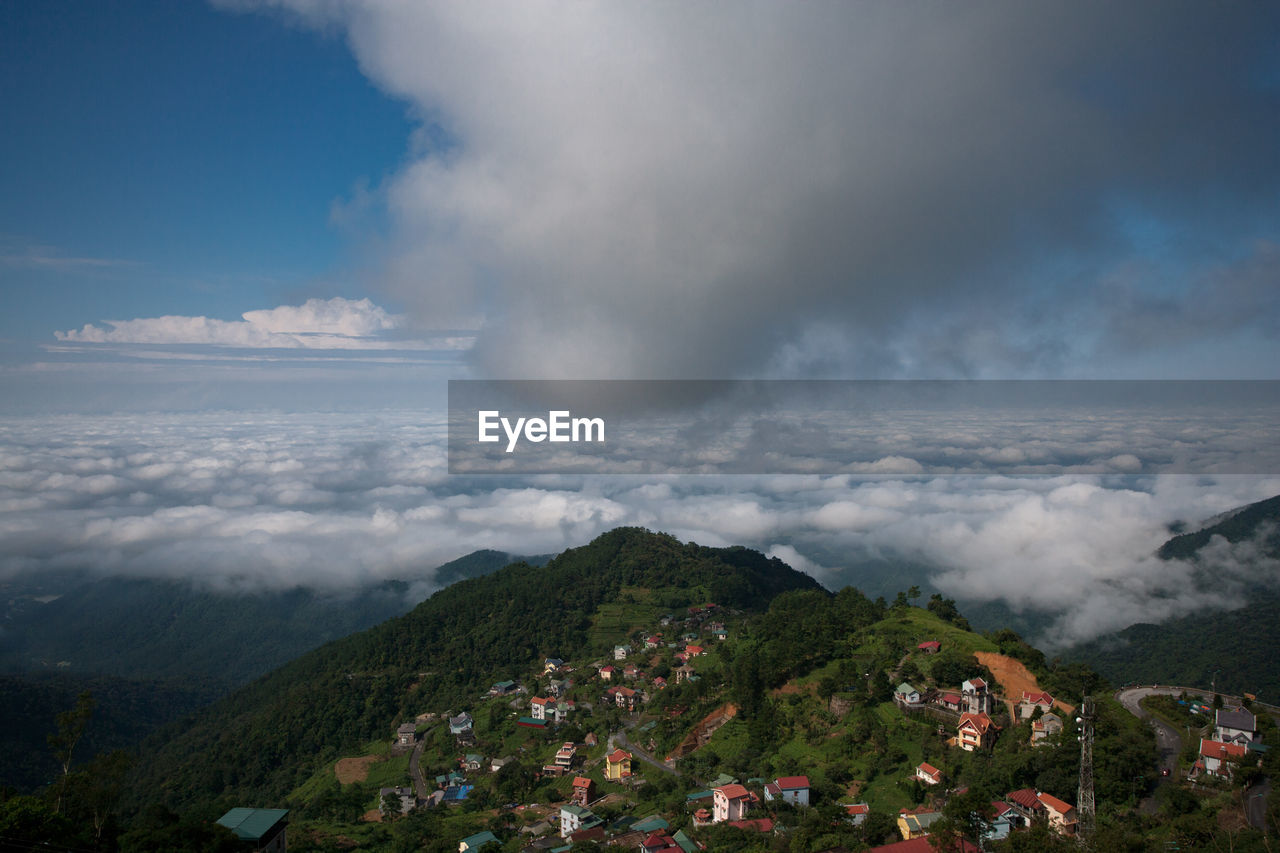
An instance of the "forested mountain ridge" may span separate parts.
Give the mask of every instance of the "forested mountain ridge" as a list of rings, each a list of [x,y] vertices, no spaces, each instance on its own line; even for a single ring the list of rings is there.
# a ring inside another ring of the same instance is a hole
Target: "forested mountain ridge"
[[[1247,604],[1238,610],[1194,613],[1158,624],[1139,623],[1066,651],[1064,657],[1083,661],[1114,682],[1153,682],[1208,688],[1212,680],[1220,690],[1232,693],[1250,692],[1274,702],[1280,694],[1280,661],[1274,653],[1280,645],[1280,590],[1274,561],[1280,561],[1280,496],[1239,508],[1205,528],[1171,537],[1156,553],[1162,559],[1191,561],[1210,583],[1218,570],[1219,553],[1208,547],[1217,536],[1233,544],[1255,540],[1258,560],[1273,562],[1258,566],[1255,583],[1245,590]]]
[[[235,692],[185,724],[166,730],[165,743],[141,759],[133,789],[137,805],[155,799],[178,805],[198,803],[213,810],[249,800],[277,800],[309,776],[314,767],[371,738],[385,736],[389,722],[426,711],[444,711],[468,700],[495,681],[516,675],[534,662],[565,649],[606,651],[614,641],[600,625],[601,606],[644,600],[651,606],[679,608],[710,601],[733,608],[764,610],[772,598],[786,590],[822,590],[810,577],[748,548],[707,548],[637,528],[621,528],[603,535],[584,547],[568,550],[541,567],[521,563],[441,589],[409,613],[367,631],[325,645]]]

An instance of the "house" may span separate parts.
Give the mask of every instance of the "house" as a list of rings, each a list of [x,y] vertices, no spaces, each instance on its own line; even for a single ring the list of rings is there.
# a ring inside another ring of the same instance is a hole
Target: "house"
[[[667,680],[663,677],[660,676],[653,679],[653,684],[655,688],[660,690],[663,689],[667,686]]]
[[[1063,721],[1056,713],[1047,713],[1032,722],[1031,744],[1036,745],[1042,743],[1048,738],[1060,733],[1063,729]]]
[[[575,709],[575,703],[571,700],[567,701],[558,701],[555,706],[554,711],[554,721],[558,723],[562,722],[568,719],[569,713]]]
[[[507,680],[498,682],[491,686],[488,692],[489,696],[502,696],[509,695],[518,691],[519,687],[515,681]]]
[[[619,781],[631,775],[631,763],[634,756],[618,747],[606,757],[606,779]]]
[[[942,817],[942,813],[923,806],[912,810],[904,809],[900,811],[897,822],[899,831],[904,840],[908,840],[922,837],[928,835],[928,828]]]
[[[964,711],[971,714],[989,714],[993,712],[994,706],[994,698],[989,687],[982,678],[973,678],[963,682],[961,691]]]
[[[651,816],[635,822],[630,827],[633,831],[637,831],[642,833],[646,836],[655,832],[664,832],[670,828],[669,822],[660,816],[656,815]]]
[[[571,742],[564,742],[557,752],[554,761],[555,766],[563,772],[567,771],[572,765],[573,760],[576,754],[576,746]]]
[[[629,647],[625,645],[618,645],[614,647],[614,660],[625,660],[629,653]]]
[[[692,839],[682,830],[677,830],[672,837],[676,844],[683,853],[695,853],[703,849],[699,844]]]
[[[531,716],[520,716],[517,721],[517,726],[533,728],[545,729],[547,722],[545,719],[538,719]]]
[[[696,678],[695,671],[691,666],[685,664],[675,669],[676,681],[676,685]]]
[[[516,760],[511,756],[507,756],[505,757],[495,757],[491,762],[490,767],[490,771],[495,773],[500,771],[505,766],[514,762]]]
[[[702,655],[706,653],[704,647],[697,645],[686,646],[685,652],[690,658]]]
[[[847,818],[847,822],[855,826],[861,826],[865,820],[870,811],[869,805],[863,801],[858,803],[847,803],[842,806],[846,809]]]
[[[231,830],[239,839],[252,845],[251,849],[256,852],[274,853],[287,850],[287,809],[261,809],[241,807],[231,809],[218,819],[217,823]]]
[[[894,691],[894,700],[900,707],[907,708],[919,708],[921,705],[921,695],[919,691],[907,682],[903,682]]]
[[[868,853],[878,853],[882,851],[886,853],[939,853],[933,845],[933,840],[926,835],[922,835],[915,838],[894,842],[868,849]],[[967,841],[962,840],[957,844],[948,849],[945,853],[981,853],[980,848]]]
[[[471,732],[473,727],[473,718],[469,713],[463,712],[457,716],[449,718],[449,725],[451,734],[458,735]]]
[[[564,661],[558,658],[547,658],[544,662],[544,674],[549,674],[555,672],[564,665]]]
[[[681,849],[670,835],[658,833],[653,833],[642,840],[639,846],[640,853],[682,853]]]
[[[588,732],[584,738],[584,744],[588,747],[594,747],[598,745],[598,739],[595,732]]]
[[[633,663],[628,663],[623,670],[623,678],[631,680],[636,679],[642,675],[640,669]]]
[[[622,686],[616,686],[608,689],[603,696],[606,702],[629,711],[634,711],[641,700],[640,694],[633,689]]]
[[[397,730],[397,744],[401,746],[413,745],[416,740],[416,728],[414,724],[406,722],[400,725]]]
[[[1223,778],[1230,778],[1232,774],[1232,761],[1238,762],[1248,755],[1248,749],[1245,745],[1234,743],[1226,743],[1202,738],[1200,746],[1200,759],[1207,774]]]
[[[986,713],[963,713],[958,728],[958,745],[967,751],[973,751],[977,749],[984,749],[993,746],[996,731],[996,727]]]
[[[568,838],[575,833],[600,826],[602,820],[586,808],[572,803],[561,807],[560,818],[560,837]]]
[[[928,785],[936,785],[941,783],[942,779],[942,774],[940,770],[927,763],[923,762],[915,769],[915,778]]]
[[[588,777],[583,776],[579,776],[574,778],[572,785],[571,803],[584,807],[586,807],[594,797],[595,790],[593,780]]]
[[[572,682],[568,680],[550,679],[547,689],[548,696],[557,698],[562,696],[572,686]]]
[[[385,815],[392,814],[408,814],[417,804],[415,792],[412,787],[384,787],[379,789],[379,797],[378,802],[380,811]],[[388,796],[397,800],[394,812],[387,808]]]
[[[962,701],[960,694],[952,692],[948,692],[940,695],[938,699],[939,705],[945,709],[958,713],[961,709]]]
[[[941,648],[941,642],[934,640],[930,640],[919,643],[917,647],[918,650],[926,654],[935,654],[939,652]]]
[[[775,826],[774,821],[770,818],[759,818],[755,819],[746,819],[728,822],[728,825],[741,829],[751,831],[755,831],[764,834],[773,833]]]
[[[662,640],[661,635],[653,635],[645,639],[645,650],[653,650],[658,648],[661,644]]]
[[[1078,821],[1075,807],[1047,793],[1038,793],[1037,797],[1046,810],[1049,827],[1059,834],[1068,837],[1075,837]]]
[[[1256,717],[1249,711],[1242,709],[1224,709],[1216,710],[1213,734],[1213,740],[1226,743],[1233,743],[1243,745],[1253,742],[1256,737]]]
[[[713,789],[713,823],[742,820],[745,816],[750,806],[750,794],[745,787],[739,784],[730,784]]]
[[[984,842],[1001,840],[1007,837],[1011,831],[1020,825],[1017,819],[1017,815],[1009,804],[1002,801],[992,801],[992,816],[983,837]]]
[[[616,668],[611,665],[607,665],[599,669],[599,674],[601,679],[607,681],[611,681],[613,677],[618,671]]]
[[[1005,800],[1021,819],[1020,823],[1025,826],[1029,826],[1034,821],[1047,818],[1047,809],[1038,796],[1038,792],[1032,787],[1011,792],[1006,796]]]
[[[477,851],[489,844],[495,844],[501,846],[501,841],[490,831],[485,831],[462,839],[459,843],[459,853],[468,853],[468,851]]]
[[[809,781],[807,776],[790,776],[788,777],[780,777],[764,786],[764,796],[766,800],[786,802],[796,806],[809,806]]]
[[[1037,708],[1046,713],[1052,710],[1054,702],[1052,695],[1042,691],[1033,693],[1024,691],[1017,709],[1019,719],[1030,719]]]
[[[471,753],[467,753],[459,763],[463,770],[470,772],[478,772],[484,764],[482,755]]]
[[[553,705],[554,700],[535,696],[531,700],[531,717],[536,720],[546,720],[548,716],[548,707]]]

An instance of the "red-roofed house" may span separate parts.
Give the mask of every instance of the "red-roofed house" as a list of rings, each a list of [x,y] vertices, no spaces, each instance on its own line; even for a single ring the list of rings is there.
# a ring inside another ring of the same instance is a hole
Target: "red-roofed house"
[[[764,789],[765,799],[772,801],[776,800],[790,803],[799,806],[809,806],[809,781],[807,776],[790,776],[788,777],[780,777],[773,782],[767,784]]]
[[[1050,828],[1059,834],[1070,837],[1075,837],[1078,820],[1075,807],[1047,793],[1038,793],[1038,800],[1045,807]]]
[[[995,725],[985,713],[964,713],[958,726],[958,745],[967,751],[987,748],[993,745],[996,729]]]
[[[865,820],[870,811],[870,807],[866,802],[861,803],[843,804],[848,816],[846,821],[855,826],[860,826]]]
[[[939,652],[941,648],[941,642],[934,640],[930,640],[919,643],[917,649],[927,654],[933,654]]]
[[[606,757],[606,778],[612,780],[619,781],[624,778],[631,775],[631,767],[632,755],[619,748]]]
[[[613,676],[619,671],[611,665],[606,665],[599,670],[599,674],[602,680],[608,681],[612,680]]]
[[[922,763],[915,769],[915,778],[928,785],[936,785],[941,783],[942,779],[942,775],[940,770],[927,763]]]
[[[588,777],[579,776],[574,778],[572,785],[572,792],[571,801],[579,806],[586,807],[594,796],[594,782]]]
[[[771,833],[774,829],[774,821],[769,818],[761,818],[757,819],[747,819],[734,821],[730,821],[728,825],[747,830],[752,830],[764,833]]]
[[[703,647],[696,645],[688,645],[685,649],[686,654],[690,657],[695,657],[706,653]]]
[[[554,700],[535,696],[531,700],[531,715],[534,720],[547,720],[548,707],[554,705]]]
[[[1018,707],[1018,718],[1023,719],[1029,719],[1037,708],[1044,712],[1048,712],[1053,708],[1054,699],[1049,693],[1041,691],[1033,693],[1024,691]]]
[[[1219,742],[1202,738],[1200,746],[1200,755],[1206,773],[1224,778],[1230,778],[1232,774],[1232,761],[1238,761],[1246,757],[1248,753],[1248,748],[1240,744]]]
[[[945,709],[957,712],[961,711],[962,701],[960,694],[952,692],[942,693],[938,700],[940,705]]]
[[[734,821],[743,819],[748,811],[750,802],[750,795],[746,788],[739,784],[732,784],[713,789],[713,822],[718,823],[728,821]]]
[[[684,853],[671,836],[655,832],[644,839],[641,843],[639,848],[642,853],[670,853],[670,851],[678,851]]]
[[[1046,807],[1039,801],[1035,788],[1026,788],[1009,793],[1005,799],[1022,818],[1024,823],[1029,825],[1031,821],[1046,816]]]

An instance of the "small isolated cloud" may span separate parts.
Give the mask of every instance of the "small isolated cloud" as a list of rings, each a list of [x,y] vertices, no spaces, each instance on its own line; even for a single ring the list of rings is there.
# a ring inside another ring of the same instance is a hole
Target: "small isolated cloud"
[[[205,345],[236,348],[333,349],[457,349],[467,338],[451,337],[432,343],[416,340],[390,338],[385,334],[404,327],[404,317],[390,313],[366,298],[358,300],[335,297],[327,300],[311,299],[299,306],[285,306],[244,312],[240,321],[225,321],[202,316],[168,316],[104,322],[108,328],[87,324],[82,329],[54,332],[59,341],[71,343],[169,345]]]

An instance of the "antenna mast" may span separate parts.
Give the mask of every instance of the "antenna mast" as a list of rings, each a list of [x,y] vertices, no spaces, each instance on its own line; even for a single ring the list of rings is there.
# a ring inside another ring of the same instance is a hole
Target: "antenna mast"
[[[1083,842],[1088,843],[1092,836],[1095,825],[1096,812],[1094,791],[1093,752],[1095,708],[1092,698],[1086,695],[1083,700],[1079,717],[1081,752],[1079,783],[1077,801],[1078,825],[1078,834]]]

